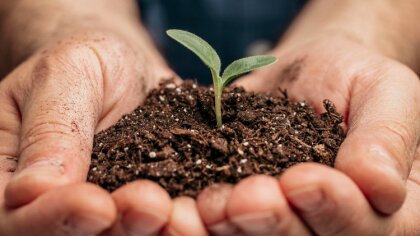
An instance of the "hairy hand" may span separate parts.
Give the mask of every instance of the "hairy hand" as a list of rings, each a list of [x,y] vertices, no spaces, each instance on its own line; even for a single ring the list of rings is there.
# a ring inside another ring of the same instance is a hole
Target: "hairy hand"
[[[205,190],[199,198],[198,204],[203,220],[214,233],[227,236],[233,232],[240,234],[308,235],[314,232],[318,235],[364,235],[415,234],[419,232],[420,208],[420,157],[418,151],[420,136],[420,82],[415,73],[403,65],[366,49],[352,40],[337,38],[319,39],[301,44],[281,48],[273,53],[280,59],[277,64],[246,76],[236,83],[249,90],[279,94],[279,87],[287,90],[290,96],[298,100],[304,99],[313,105],[320,112],[322,108],[322,100],[327,98],[333,101],[344,116],[347,136],[339,151],[334,169],[316,164],[307,163],[290,168],[277,182],[271,177],[251,177],[234,186],[222,186]]]
[[[161,79],[173,77],[172,73],[168,68],[152,64],[155,60],[125,40],[107,32],[79,32],[54,43],[35,54],[9,74],[0,84],[0,235],[96,235],[113,225],[120,231],[133,231],[136,222],[146,222],[148,226],[140,229],[153,233],[165,225],[170,216],[172,204],[167,193],[154,184],[142,182],[134,183],[137,188],[133,192],[133,184],[120,189],[111,195],[98,187],[84,183],[88,171],[94,133],[111,125],[142,102],[148,90],[157,85]],[[123,216],[116,224],[117,211]],[[125,192],[131,191],[129,197]]]

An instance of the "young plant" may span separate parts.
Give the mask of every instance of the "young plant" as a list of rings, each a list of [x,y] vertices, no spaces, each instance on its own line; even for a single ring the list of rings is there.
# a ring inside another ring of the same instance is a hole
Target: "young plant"
[[[221,98],[222,92],[225,86],[235,79],[244,74],[264,66],[270,65],[277,61],[276,57],[264,55],[253,56],[240,59],[233,62],[228,66],[226,67],[221,76],[220,77],[221,61],[218,55],[211,45],[201,38],[194,34],[186,31],[172,29],[167,31],[168,36],[172,38],[190,50],[198,56],[204,64],[208,66],[211,72],[213,81],[215,100],[215,112],[217,124],[217,128],[222,126]]]

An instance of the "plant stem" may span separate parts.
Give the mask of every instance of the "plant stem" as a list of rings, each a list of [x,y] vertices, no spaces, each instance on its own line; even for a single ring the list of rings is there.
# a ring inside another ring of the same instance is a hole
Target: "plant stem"
[[[222,119],[221,102],[221,89],[219,88],[215,88],[215,112],[217,124],[217,126],[219,129],[222,125]]]
[[[211,70],[213,82],[214,95],[215,99],[215,113],[217,125],[217,126],[219,129],[222,125],[222,120],[221,101],[221,97],[223,86],[220,76],[213,70]]]

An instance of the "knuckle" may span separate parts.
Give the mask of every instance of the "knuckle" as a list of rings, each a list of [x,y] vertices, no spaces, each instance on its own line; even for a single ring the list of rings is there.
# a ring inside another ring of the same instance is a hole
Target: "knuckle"
[[[58,137],[60,141],[67,140],[67,142],[74,141],[78,139],[75,134],[75,128],[71,125],[69,125],[63,122],[49,121],[43,121],[34,124],[34,125],[22,134],[22,139],[20,143],[19,152],[22,156],[22,154],[30,151],[33,147],[38,145],[42,143],[52,142],[56,143]],[[50,151],[56,151],[55,149]]]
[[[71,38],[67,39],[67,45],[69,45],[70,49],[77,50],[82,50],[89,54],[93,57],[100,63],[104,70],[104,72],[108,72],[107,68],[114,70],[117,68],[123,68],[123,59],[125,62],[127,58],[133,58],[133,50],[125,39],[119,36],[114,33],[99,31],[95,31],[93,32],[81,32],[72,36]],[[61,45],[58,46],[62,47]]]
[[[46,81],[55,80],[62,80],[73,85],[84,83],[88,86],[92,87],[97,87],[104,84],[103,80],[119,80],[134,76],[141,77],[135,73],[143,70],[134,70],[129,68],[139,67],[136,64],[135,53],[128,42],[114,33],[92,31],[94,32],[80,32],[57,42],[52,46],[38,55],[38,59],[34,67],[33,80],[37,81],[33,84],[36,86]],[[132,63],[132,65],[127,65],[127,63]],[[133,70],[128,73],[127,70]],[[116,82],[111,83],[116,85]]]
[[[386,143],[391,154],[396,156],[398,162],[404,170],[408,171],[407,168],[409,168],[409,163],[414,156],[416,144],[416,139],[413,134],[412,129],[405,124],[401,122],[397,121],[387,121],[386,124],[379,128],[384,129],[385,138],[388,142]]]
[[[72,44],[61,47],[57,47],[39,56],[38,60],[36,60],[33,70],[32,77],[33,85],[35,85],[47,83],[52,80],[61,80],[76,81],[80,78],[84,78],[88,75],[93,74],[97,74],[98,64],[96,60],[96,55],[87,47]]]
[[[52,73],[65,71],[67,73],[79,74],[84,71],[93,69],[97,70],[103,67],[112,67],[126,57],[132,54],[132,52],[125,41],[121,38],[112,33],[102,32],[91,31],[87,32],[79,32],[69,37],[58,41],[47,49],[46,49],[38,54],[38,59],[34,71],[39,74],[41,78],[49,78]]]

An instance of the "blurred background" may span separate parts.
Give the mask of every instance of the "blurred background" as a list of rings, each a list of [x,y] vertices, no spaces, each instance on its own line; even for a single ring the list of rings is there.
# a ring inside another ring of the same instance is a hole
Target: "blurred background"
[[[210,43],[220,55],[222,62],[222,69],[234,60],[247,56],[266,53],[275,45],[290,23],[303,7],[307,0],[139,0],[142,19],[156,43],[174,70],[183,78],[196,79],[203,84],[212,84],[210,72],[198,58],[186,49],[171,39],[167,37],[165,31],[173,28],[187,30],[200,36]]]

